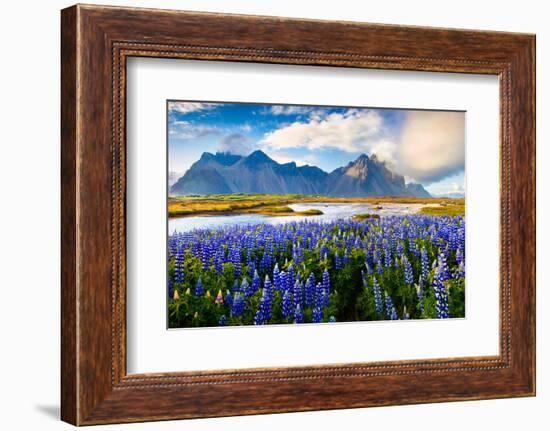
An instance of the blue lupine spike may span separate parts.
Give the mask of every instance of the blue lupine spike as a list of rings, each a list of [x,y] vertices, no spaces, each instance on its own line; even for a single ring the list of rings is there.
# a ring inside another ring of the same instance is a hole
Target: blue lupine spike
[[[387,292],[384,292],[386,304],[386,311],[387,317],[391,320],[398,320],[398,317],[392,301],[391,296],[388,295]]]
[[[372,274],[372,272],[373,272],[371,267],[368,262],[367,260],[365,263],[366,271],[367,269],[367,274]]]
[[[229,305],[231,307],[233,303],[233,296],[229,290],[226,290],[225,303]]]
[[[184,255],[182,251],[180,251],[182,250],[178,251],[175,257],[175,265],[174,269],[175,273],[175,283],[182,284],[184,281]]]
[[[313,304],[314,299],[315,281],[315,277],[313,273],[310,273],[305,285],[305,304],[310,308]]]
[[[273,282],[275,289],[281,291],[282,289],[282,287],[280,283],[280,272],[277,262],[273,270]]]
[[[379,315],[381,315],[383,311],[383,307],[381,291],[380,287],[377,281],[376,277],[373,277],[373,291],[375,303],[375,307],[376,311]]]
[[[424,246],[421,250],[421,275],[424,280],[428,280],[429,268],[428,254]]]
[[[195,287],[195,295],[198,296],[203,296],[204,294],[204,289],[201,276],[199,278]]]
[[[434,278],[434,293],[436,301],[436,306],[437,318],[442,319],[449,318],[448,297],[447,288],[446,290],[445,282],[448,278],[448,273],[447,275],[448,270],[444,264],[444,260],[440,260],[441,266],[436,267],[436,272]]]
[[[341,270],[342,268],[342,262],[340,258],[339,254],[336,250],[334,258],[335,260],[335,269],[337,270]]]
[[[330,292],[330,277],[327,269],[325,269],[323,273],[322,282],[322,287],[328,292]]]
[[[422,275],[419,276],[419,281],[416,287],[417,298],[419,302],[421,315],[424,315],[424,299],[423,301],[424,293],[424,281],[422,277]]]
[[[286,290],[283,295],[282,302],[282,314],[285,319],[289,317],[291,314],[293,309],[292,304],[292,298],[291,294],[289,290]]]
[[[314,323],[318,323],[322,322],[323,316],[323,310],[321,307],[317,306],[315,306],[312,313],[312,322]]]
[[[412,285],[414,281],[414,276],[412,266],[406,256],[403,256],[403,262],[405,277],[405,283],[408,285]]]
[[[233,302],[231,309],[231,316],[234,317],[238,317],[242,315],[244,311],[245,307],[245,302],[243,296],[240,292],[236,292],[234,297]]]
[[[295,280],[295,272],[294,267],[291,263],[287,269],[287,283],[286,287],[287,289],[291,289],[293,287]]]
[[[259,276],[257,271],[255,271],[253,277],[252,288],[252,292],[254,293],[260,289],[261,285],[261,280]]]
[[[249,297],[253,295],[254,291],[253,291],[251,286],[247,280],[248,279],[243,279],[242,284],[241,282],[240,291],[246,296],[244,297]]]
[[[297,304],[294,311],[294,323],[303,323],[304,319],[302,310],[300,304]]]

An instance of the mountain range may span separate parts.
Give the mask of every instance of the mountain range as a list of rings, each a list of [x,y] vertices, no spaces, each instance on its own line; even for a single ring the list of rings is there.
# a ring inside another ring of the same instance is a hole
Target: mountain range
[[[171,195],[249,193],[280,194],[316,194],[343,197],[382,196],[401,196],[432,197],[420,183],[406,183],[403,176],[393,172],[381,161],[374,154],[370,156],[363,154],[353,161],[328,173],[315,166],[297,166],[295,162],[281,164],[273,160],[261,150],[256,150],[247,156],[243,156],[226,153],[213,153],[206,152],[170,188]]]

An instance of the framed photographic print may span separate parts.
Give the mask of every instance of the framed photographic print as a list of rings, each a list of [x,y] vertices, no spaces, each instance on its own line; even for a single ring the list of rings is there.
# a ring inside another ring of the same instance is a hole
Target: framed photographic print
[[[62,420],[80,425],[526,396],[535,395],[535,64],[534,35],[79,5],[62,10]]]

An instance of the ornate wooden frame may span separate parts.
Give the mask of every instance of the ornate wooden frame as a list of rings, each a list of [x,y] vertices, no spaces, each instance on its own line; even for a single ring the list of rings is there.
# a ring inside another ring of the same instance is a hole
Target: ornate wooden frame
[[[62,53],[62,184],[62,383],[61,419],[76,425],[359,407],[535,395],[535,35],[263,17],[78,5],[62,11],[61,43]],[[313,65],[491,74],[500,76],[501,136],[501,209],[500,352],[498,356],[302,367],[127,375],[125,363],[125,135],[126,59],[131,56]]]

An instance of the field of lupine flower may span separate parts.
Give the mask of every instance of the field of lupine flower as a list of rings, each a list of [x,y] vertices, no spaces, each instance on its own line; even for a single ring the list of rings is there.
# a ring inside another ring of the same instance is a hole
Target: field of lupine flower
[[[171,235],[169,239],[168,274],[168,311],[170,328],[277,324],[444,318],[465,317],[465,222],[462,216],[409,215],[374,218],[358,221],[347,219],[328,222],[305,220],[276,225],[264,224],[237,225],[218,229],[200,229]]]

